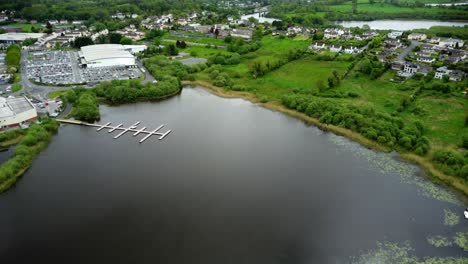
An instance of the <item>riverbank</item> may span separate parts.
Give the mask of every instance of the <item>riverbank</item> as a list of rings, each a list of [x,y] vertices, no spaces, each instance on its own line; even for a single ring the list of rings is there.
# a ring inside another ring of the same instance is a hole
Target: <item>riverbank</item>
[[[343,136],[364,146],[370,149],[381,151],[391,151],[391,149],[375,141],[369,139],[358,133],[345,128],[323,123],[318,120],[298,111],[292,110],[284,106],[279,102],[272,102],[262,103],[260,99],[253,94],[248,92],[241,92],[228,90],[215,86],[208,82],[200,80],[194,81],[184,81],[183,84],[188,86],[192,85],[196,85],[201,87],[215,95],[226,98],[241,98],[271,110],[283,113],[295,118],[299,119],[322,130],[331,132],[338,135]],[[398,151],[401,159],[417,164],[424,169],[428,178],[437,183],[452,188],[464,196],[465,198],[468,197],[468,187],[462,179],[444,174],[444,173],[437,169],[429,157],[423,157],[410,153]]]
[[[58,131],[59,123],[52,119],[43,119],[41,124],[35,124],[30,127],[24,135],[19,132],[17,138],[4,141],[12,144],[14,142],[18,143],[18,147],[15,150],[13,156],[0,167],[0,194],[11,188],[17,181],[31,166],[34,160],[40,152],[46,148],[51,140],[53,135]]]

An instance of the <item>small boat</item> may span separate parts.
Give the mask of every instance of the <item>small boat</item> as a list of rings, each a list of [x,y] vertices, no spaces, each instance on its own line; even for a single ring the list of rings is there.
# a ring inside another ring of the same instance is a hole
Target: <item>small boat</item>
[[[468,219],[468,208],[466,208],[464,212],[464,215],[465,219]]]

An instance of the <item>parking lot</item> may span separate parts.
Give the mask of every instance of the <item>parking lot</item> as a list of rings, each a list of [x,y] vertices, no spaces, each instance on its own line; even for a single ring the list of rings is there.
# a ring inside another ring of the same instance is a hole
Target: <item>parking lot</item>
[[[36,82],[53,84],[57,85],[62,84],[68,84],[75,83],[76,79],[74,77],[71,64],[72,64],[71,56],[69,51],[55,51],[51,52],[38,52],[30,54],[28,62],[27,67],[28,78]]]
[[[123,80],[134,79],[139,78],[142,73],[138,68],[127,68],[124,66],[115,66],[111,67],[107,67],[91,68],[80,69],[79,71],[80,77],[84,82],[89,83],[96,83],[104,81],[117,80]]]
[[[58,85],[81,84],[86,83],[98,83],[103,81],[118,80],[123,80],[139,78],[142,73],[138,68],[127,68],[124,66],[119,66],[92,68],[80,68],[78,60],[78,53],[75,51],[50,51],[48,52],[33,52],[29,54],[26,67],[28,80],[29,79],[39,83]]]

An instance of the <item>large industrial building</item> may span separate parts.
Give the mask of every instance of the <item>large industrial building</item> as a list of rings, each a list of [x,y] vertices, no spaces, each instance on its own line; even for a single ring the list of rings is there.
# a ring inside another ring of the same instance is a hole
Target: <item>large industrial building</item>
[[[26,97],[8,98],[0,97],[0,131],[9,128],[18,126],[22,126],[29,122],[35,121],[37,118],[37,112],[34,106]]]
[[[3,33],[5,34],[0,34],[0,44],[6,45],[15,44],[19,44],[23,42],[24,40],[29,39],[37,39],[41,38],[46,34],[40,33]]]
[[[144,50],[147,46],[128,45],[124,46],[119,44],[102,44],[100,45],[94,45],[86,46],[82,47],[80,53],[79,51],[80,62],[83,67],[95,68],[96,67],[112,67],[116,66],[135,67],[136,65],[135,60],[134,53]]]

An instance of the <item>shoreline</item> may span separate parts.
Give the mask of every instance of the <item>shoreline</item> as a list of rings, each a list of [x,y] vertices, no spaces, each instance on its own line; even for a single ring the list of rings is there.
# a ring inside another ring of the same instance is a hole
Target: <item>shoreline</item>
[[[279,112],[300,120],[310,125],[313,125],[324,131],[331,132],[337,135],[345,137],[367,148],[378,151],[389,152],[393,150],[389,148],[369,139],[358,133],[345,128],[335,126],[321,123],[319,120],[308,116],[307,115],[285,107],[278,102],[273,102],[261,103],[259,99],[253,94],[248,92],[242,92],[226,90],[223,88],[218,87],[206,81],[197,80],[195,81],[185,81],[181,83],[185,86],[198,86],[217,96],[225,98],[240,98],[273,111]],[[465,203],[468,203],[468,186],[465,185],[462,179],[447,175],[435,168],[432,162],[428,158],[422,157],[412,153],[403,153],[397,150],[399,159],[416,164],[424,170],[424,176],[433,182],[449,188],[462,195]]]

